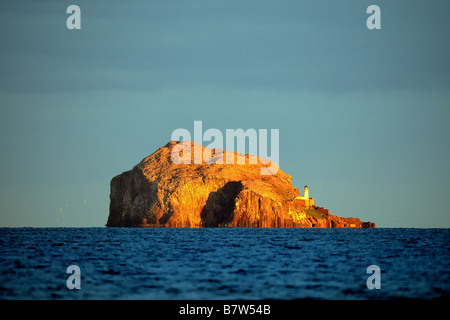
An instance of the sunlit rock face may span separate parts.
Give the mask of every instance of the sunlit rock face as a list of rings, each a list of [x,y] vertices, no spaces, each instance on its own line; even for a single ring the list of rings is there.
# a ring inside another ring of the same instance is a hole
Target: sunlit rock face
[[[221,150],[210,150],[189,141],[185,142],[172,141],[144,159],[131,170],[114,177],[111,182],[110,211],[106,226],[111,227],[286,227],[374,227],[373,223],[362,223],[358,218],[342,218],[329,214],[327,209],[313,207],[309,208],[302,206],[302,201],[298,189],[292,186],[292,178],[272,163],[258,157],[250,165],[249,156]],[[175,163],[172,159],[174,147],[181,151],[182,159],[190,159],[189,163]],[[226,156],[235,158],[234,164],[225,164]],[[273,170],[274,174],[261,175],[262,170]],[[218,163],[222,157],[223,164]]]

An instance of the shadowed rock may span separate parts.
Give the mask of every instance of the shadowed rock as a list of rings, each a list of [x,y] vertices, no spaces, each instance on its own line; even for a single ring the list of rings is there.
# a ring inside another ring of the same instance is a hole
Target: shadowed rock
[[[201,215],[202,227],[209,227],[228,226],[233,222],[234,216],[236,198],[243,188],[242,182],[236,182],[229,182],[223,187],[214,192],[211,192],[202,211]]]

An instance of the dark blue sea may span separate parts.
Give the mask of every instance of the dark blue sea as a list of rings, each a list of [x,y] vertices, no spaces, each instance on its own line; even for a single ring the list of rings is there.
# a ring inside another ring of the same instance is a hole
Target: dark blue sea
[[[204,229],[150,228],[0,228],[0,299],[194,299],[370,299],[418,298],[423,299],[450,298],[450,229],[275,229],[219,228]],[[77,265],[80,270],[80,289],[68,289],[66,281],[72,275],[66,271],[69,265]],[[380,267],[379,281],[380,289],[366,287],[367,280],[372,274],[366,271],[371,264]]]

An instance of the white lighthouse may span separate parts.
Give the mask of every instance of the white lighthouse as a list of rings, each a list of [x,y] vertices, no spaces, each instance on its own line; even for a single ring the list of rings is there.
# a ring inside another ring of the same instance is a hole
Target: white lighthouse
[[[296,197],[295,200],[301,200],[301,205],[307,208],[314,208],[315,206],[315,204],[314,199],[309,197],[309,191],[307,186],[305,184],[304,190],[304,194],[305,195]]]

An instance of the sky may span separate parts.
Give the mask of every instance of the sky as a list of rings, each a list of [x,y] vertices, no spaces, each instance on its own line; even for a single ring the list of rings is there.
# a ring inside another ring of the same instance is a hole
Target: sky
[[[193,133],[194,120],[202,121],[203,129],[279,129],[279,164],[282,170],[292,176],[293,184],[301,190],[306,184],[317,205],[327,207],[332,214],[374,222],[380,227],[449,228],[450,162],[450,82],[449,1],[380,0],[302,1],[235,0],[94,1],[0,1],[0,227],[100,227],[105,225],[109,214],[110,181],[115,176],[129,169],[170,141],[174,129],[185,128]],[[381,12],[381,30],[369,30],[366,25],[368,5],[379,5]],[[81,8],[81,29],[68,30],[66,8],[73,3]]]

